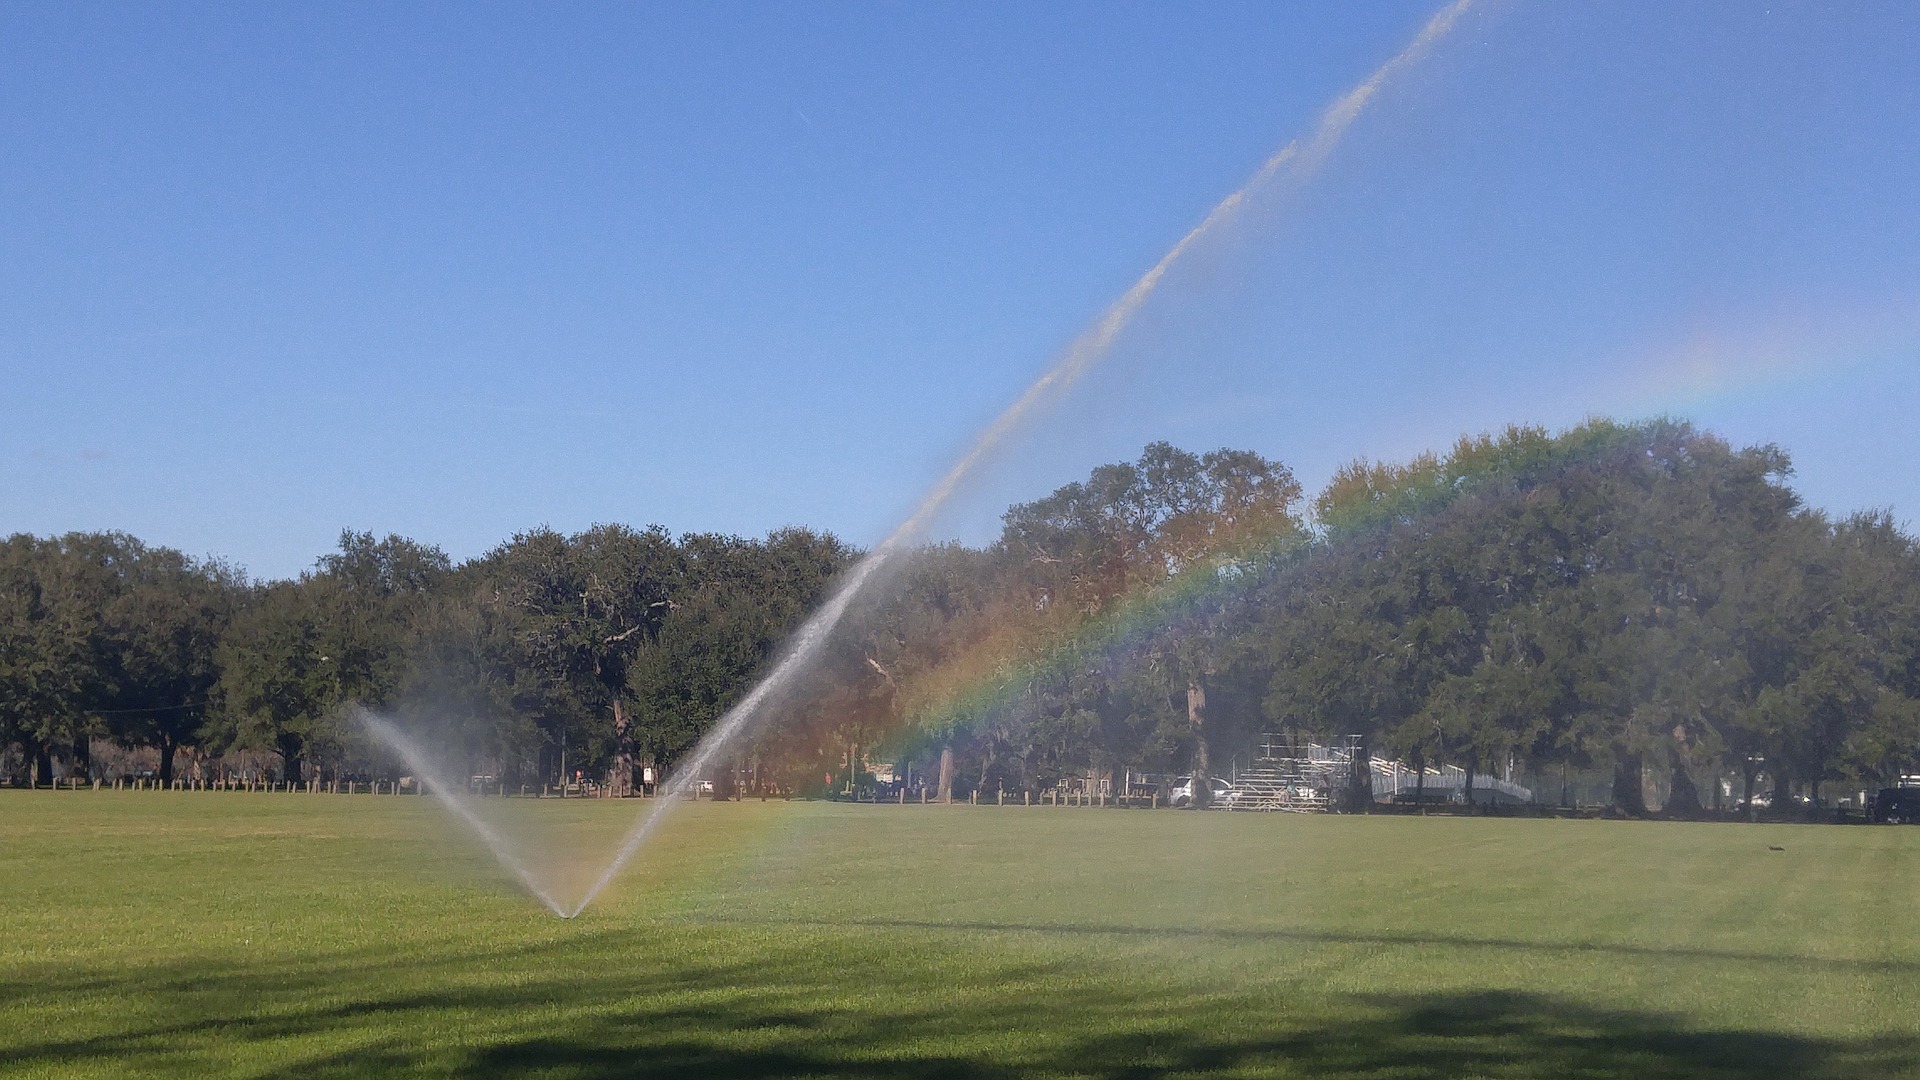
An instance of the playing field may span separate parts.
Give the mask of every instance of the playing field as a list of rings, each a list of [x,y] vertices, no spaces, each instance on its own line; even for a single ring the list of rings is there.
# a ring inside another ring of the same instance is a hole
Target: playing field
[[[1429,818],[1343,818],[1074,809],[701,803],[684,808],[605,901],[572,922],[546,915],[422,798],[365,796],[0,791],[0,1075],[392,1075],[1007,1077],[1020,1076],[1920,1076],[1920,829]],[[494,809],[545,835],[543,853],[610,846],[637,803],[505,801]]]

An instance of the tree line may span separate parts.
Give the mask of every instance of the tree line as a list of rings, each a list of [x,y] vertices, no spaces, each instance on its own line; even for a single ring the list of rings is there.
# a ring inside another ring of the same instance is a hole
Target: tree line
[[[1738,448],[1680,421],[1594,422],[1557,434],[1519,426],[1404,463],[1352,463],[1310,501],[1285,465],[1245,451],[1187,452],[1163,443],[1007,512],[996,542],[924,546],[853,611],[804,687],[713,778],[721,794],[743,783],[790,791],[854,784],[877,761],[942,790],[1038,791],[1072,778],[1218,771],[1267,731],[1320,740],[1355,736],[1361,749],[1349,798],[1364,803],[1369,755],[1468,769],[1610,773],[1615,806],[1645,814],[1648,775],[1661,777],[1665,813],[1699,813],[1734,781],[1748,804],[1763,785],[1778,802],[1837,781],[1882,785],[1914,770],[1920,746],[1920,550],[1884,512],[1830,520],[1793,494],[1789,458],[1775,447]],[[755,540],[604,525],[573,536],[537,529],[456,567],[438,548],[353,532],[298,580],[265,582],[118,534],[10,538],[0,553],[0,737],[44,778],[56,753],[83,763],[92,738],[153,748],[167,777],[176,751],[271,750],[286,778],[382,767],[349,717],[361,705],[394,712],[461,764],[521,784],[580,768],[624,794],[648,768],[669,770],[734,701],[859,552],[826,534],[792,528]]]
[[[1350,800],[1368,800],[1367,759],[1385,754],[1420,767],[1451,764],[1483,775],[1515,765],[1537,777],[1576,771],[1610,774],[1613,806],[1643,815],[1650,776],[1664,780],[1664,812],[1683,817],[1720,801],[1722,778],[1750,809],[1759,784],[1779,807],[1796,797],[1818,801],[1826,783],[1897,784],[1920,758],[1920,548],[1884,511],[1834,520],[1803,505],[1790,486],[1790,458],[1775,446],[1738,449],[1681,421],[1592,422],[1558,434],[1519,426],[1401,464],[1357,462],[1341,470],[1308,505],[1279,464],[1261,462],[1257,487],[1164,445],[1008,514],[1002,540],[987,551],[949,554],[980,567],[964,580],[998,582],[937,634],[893,634],[905,654],[935,649],[922,689],[978,658],[996,692],[949,696],[913,730],[955,757],[970,783],[1016,789],[1121,769],[1206,772],[1229,754],[1247,755],[1262,732],[1359,743]],[[938,573],[902,610],[943,605],[955,586]]]
[[[171,782],[179,749],[215,755],[238,748],[272,752],[286,781],[364,771],[380,764],[353,718],[358,707],[387,710],[426,733],[456,764],[522,781],[557,777],[564,763],[629,777],[643,758],[670,761],[694,743],[853,553],[832,536],[791,528],[757,539],[602,525],[572,536],[545,529],[525,533],[458,567],[441,550],[403,538],[350,532],[312,570],[292,580],[255,582],[218,561],[197,561],[123,534],[15,535],[0,546],[0,742],[17,750],[38,783],[50,780],[55,754],[83,772],[94,738],[157,750],[159,777]]]

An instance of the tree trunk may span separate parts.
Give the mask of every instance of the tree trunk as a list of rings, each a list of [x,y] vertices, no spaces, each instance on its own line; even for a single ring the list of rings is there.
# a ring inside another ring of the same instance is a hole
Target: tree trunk
[[[284,734],[276,740],[276,748],[283,760],[283,776],[290,781],[297,782],[303,779],[304,765],[303,756],[304,744],[297,736]]]
[[[632,747],[631,717],[622,698],[617,693],[613,695],[612,708],[614,719],[614,744],[615,750],[612,770],[609,780],[610,794],[615,797],[626,797],[633,794],[634,787],[635,758]]]
[[[176,747],[172,738],[163,734],[160,738],[158,746],[159,756],[159,775],[163,785],[170,787],[174,778],[174,759]]]
[[[1646,805],[1643,784],[1643,763],[1642,754],[1621,752],[1616,756],[1611,795],[1614,807],[1624,813],[1637,817],[1646,815]]]
[[[953,753],[950,746],[944,746],[941,751],[939,763],[939,770],[937,796],[941,803],[950,804],[952,800],[952,783],[954,771]]]
[[[1670,759],[1672,774],[1669,792],[1663,811],[1667,817],[1698,818],[1704,813],[1697,786],[1691,775],[1691,751],[1684,725],[1676,725],[1671,732]]]
[[[1758,768],[1757,762],[1750,754],[1745,761],[1743,776],[1744,783],[1743,798],[1743,808],[1745,820],[1752,823],[1755,819],[1755,808],[1753,802],[1756,784]]]
[[[1705,809],[1696,784],[1683,764],[1675,763],[1667,800],[1663,810],[1665,816],[1673,818],[1694,819],[1703,815]]]
[[[1206,693],[1198,677],[1190,681],[1187,690],[1187,703],[1189,726],[1195,742],[1189,804],[1195,809],[1205,809],[1211,801],[1209,748],[1206,731]]]
[[[1414,765],[1416,772],[1415,805],[1424,811],[1424,800],[1426,761],[1424,753],[1416,753],[1414,757]]]
[[[1370,739],[1363,735],[1356,747],[1350,768],[1348,796],[1346,810],[1355,813],[1365,813],[1371,810],[1373,803],[1373,790],[1371,764]]]
[[[1477,755],[1471,754],[1465,758],[1463,788],[1464,801],[1469,813],[1473,813],[1476,807],[1473,791],[1473,783],[1477,761]]]
[[[54,778],[50,748],[46,744],[35,742],[31,748],[33,765],[31,782],[33,786],[52,785]]]

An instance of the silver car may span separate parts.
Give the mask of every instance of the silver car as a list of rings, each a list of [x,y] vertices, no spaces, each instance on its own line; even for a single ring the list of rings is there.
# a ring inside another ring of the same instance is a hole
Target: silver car
[[[1238,800],[1239,790],[1222,778],[1215,776],[1208,778],[1208,785],[1211,792],[1210,806],[1229,807]],[[1192,804],[1192,776],[1177,777],[1169,793],[1169,804],[1176,808],[1183,808]]]

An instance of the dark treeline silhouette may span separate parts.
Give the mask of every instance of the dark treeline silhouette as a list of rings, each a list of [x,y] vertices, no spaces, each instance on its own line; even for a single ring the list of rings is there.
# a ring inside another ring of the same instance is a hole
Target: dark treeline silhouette
[[[1786,455],[1771,446],[1739,450],[1682,422],[1593,423],[1557,435],[1518,427],[1400,465],[1360,462],[1343,469],[1310,505],[1286,466],[1243,451],[1190,454],[1163,443],[1008,513],[995,544],[927,546],[851,615],[806,687],[712,779],[723,796],[742,783],[786,791],[857,786],[871,762],[887,761],[939,794],[1040,791],[1069,778],[1219,770],[1270,730],[1307,738],[1359,737],[1353,800],[1364,803],[1367,755],[1486,771],[1609,773],[1616,808],[1646,814],[1649,775],[1662,780],[1662,812],[1683,817],[1720,803],[1725,780],[1749,809],[1760,787],[1779,808],[1830,783],[1895,784],[1920,751],[1920,550],[1883,512],[1833,521],[1798,502]],[[759,540],[602,526],[574,536],[536,530],[458,567],[434,547],[353,533],[297,581],[263,582],[116,534],[10,538],[0,552],[0,740],[44,783],[56,765],[83,772],[94,740],[152,749],[166,778],[181,747],[200,761],[241,748],[269,752],[284,779],[386,768],[349,718],[359,705],[394,713],[471,771],[536,786],[581,769],[618,795],[684,756],[858,553],[827,535],[792,528]]]
[[[1340,471],[1313,503],[1313,529],[1293,515],[1296,490],[1271,485],[1250,530],[1235,498],[1162,481],[1169,447],[1009,513],[1001,544],[974,559],[998,565],[1004,615],[974,618],[998,689],[935,707],[960,774],[985,787],[1030,788],[1079,769],[1096,776],[1122,768],[1202,771],[1272,730],[1307,738],[1360,737],[1351,800],[1367,801],[1366,757],[1384,753],[1417,765],[1456,764],[1483,773],[1517,765],[1538,778],[1588,770],[1612,774],[1612,804],[1625,813],[1644,814],[1649,777],[1665,781],[1664,813],[1683,817],[1720,802],[1722,777],[1751,811],[1758,782],[1777,808],[1819,798],[1822,783],[1896,784],[1920,751],[1920,550],[1883,512],[1834,521],[1804,507],[1788,486],[1789,459],[1775,447],[1739,450],[1682,422],[1591,423],[1558,435],[1517,427],[1397,466],[1359,462]]]
[[[346,532],[337,550],[296,580],[253,583],[220,563],[198,562],[120,534],[74,534],[52,540],[15,535],[0,551],[0,741],[18,750],[39,783],[48,781],[58,755],[70,771],[85,773],[94,739],[157,750],[159,778],[171,781],[180,747],[214,756],[237,748],[270,751],[284,780],[353,773],[377,765],[353,716],[356,707],[380,707],[427,731],[455,763],[523,782],[557,777],[564,759],[596,772],[632,773],[639,756],[669,760],[688,749],[851,556],[833,537],[791,528],[758,540],[602,525],[573,536],[534,530],[456,568],[442,551],[403,538]]]

